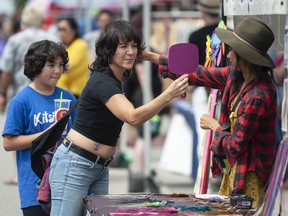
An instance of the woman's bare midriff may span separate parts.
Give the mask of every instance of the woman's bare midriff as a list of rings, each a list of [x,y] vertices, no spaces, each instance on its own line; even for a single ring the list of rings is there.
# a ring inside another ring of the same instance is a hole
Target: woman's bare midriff
[[[98,143],[84,136],[76,131],[72,129],[68,132],[67,138],[76,145],[94,154],[102,157],[103,158],[107,159],[111,157],[115,154],[116,150],[116,146],[110,146]]]

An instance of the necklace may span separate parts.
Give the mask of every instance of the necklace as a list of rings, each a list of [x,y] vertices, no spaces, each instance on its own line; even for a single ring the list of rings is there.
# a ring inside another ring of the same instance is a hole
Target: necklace
[[[244,81],[239,91],[235,97],[231,102],[230,107],[231,112],[232,110],[233,109],[235,104],[237,104],[235,105],[239,104],[240,100],[240,98],[239,98],[244,89],[245,89],[246,85],[245,83],[244,85]]]

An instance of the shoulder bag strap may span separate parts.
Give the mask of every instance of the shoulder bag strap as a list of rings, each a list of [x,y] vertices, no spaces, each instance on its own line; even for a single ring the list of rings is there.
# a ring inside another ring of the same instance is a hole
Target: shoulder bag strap
[[[69,110],[65,115],[66,116],[67,115],[71,115],[72,113],[75,109],[79,102],[80,98],[81,97],[79,97]]]

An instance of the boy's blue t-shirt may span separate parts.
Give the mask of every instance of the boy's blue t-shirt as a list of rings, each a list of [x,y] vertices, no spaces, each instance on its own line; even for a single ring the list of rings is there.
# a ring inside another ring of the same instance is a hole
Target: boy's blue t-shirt
[[[63,93],[63,99],[71,99],[70,108],[76,101],[75,97],[69,92],[59,87],[55,87],[55,92],[51,95],[48,96],[40,94],[29,86],[27,86],[22,90],[10,101],[7,112],[6,120],[2,134],[2,136],[7,134],[12,135],[31,135],[42,131],[46,129],[55,122],[54,109],[54,99],[59,99],[62,91]],[[33,171],[31,167],[31,159],[30,161],[31,152],[30,148],[17,151],[18,186],[20,196],[21,208],[24,208],[32,206],[39,205],[36,194],[36,184],[39,178],[37,176]],[[76,111],[75,110],[72,114],[68,124],[68,130],[70,129],[74,120]]]

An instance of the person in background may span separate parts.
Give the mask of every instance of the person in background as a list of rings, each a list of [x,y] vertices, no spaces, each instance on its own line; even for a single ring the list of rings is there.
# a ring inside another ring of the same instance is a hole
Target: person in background
[[[104,26],[112,21],[113,21],[114,17],[112,12],[108,10],[101,10],[98,14],[96,19],[97,23],[97,30],[88,32],[87,33],[83,35],[83,39],[88,43],[89,49],[90,62],[92,63],[94,61],[95,57],[95,44],[99,37]]]
[[[3,14],[0,14],[0,58],[1,58],[5,45],[9,36],[9,33],[7,31],[7,27],[6,27],[8,22],[7,15]],[[0,79],[1,77],[1,70],[0,72]]]
[[[276,86],[277,92],[277,114],[276,133],[276,143],[277,147],[278,147],[283,138],[282,134],[281,125],[281,115],[282,111],[283,91],[283,84],[285,71],[284,62],[284,53],[283,51],[279,51],[276,56],[274,60],[275,64],[276,68],[275,66],[274,72],[275,78],[278,84],[281,84],[278,86],[279,85]]]
[[[196,5],[197,10],[201,12],[202,18],[204,22],[204,26],[201,28],[191,33],[189,36],[188,42],[194,44],[198,47],[199,53],[199,63],[200,65],[204,65],[206,60],[206,46],[207,36],[211,37],[213,33],[217,27],[219,22],[221,18],[220,16],[221,8],[221,0],[198,0],[197,4]],[[205,88],[207,93],[208,97],[210,93],[210,88]]]
[[[273,166],[275,147],[275,130],[276,116],[277,96],[273,74],[274,62],[267,53],[274,40],[274,35],[271,29],[267,25],[260,21],[248,18],[244,18],[238,25],[234,31],[217,28],[216,33],[221,41],[230,46],[230,50],[227,56],[231,63],[228,67],[217,68],[213,67],[204,67],[200,65],[196,71],[189,74],[189,85],[204,86],[223,90],[223,94],[221,104],[221,110],[219,122],[207,114],[203,115],[200,120],[200,125],[203,130],[211,129],[215,133],[211,144],[211,149],[213,157],[212,171],[213,175],[219,174],[223,175],[219,191],[219,195],[240,194],[250,195],[253,199],[252,208],[258,208],[261,204],[266,185],[269,181]],[[163,77],[168,77],[175,80],[178,76],[170,72],[167,58],[158,54],[146,51],[148,52],[143,52],[143,59],[147,60],[160,64],[159,71]]]
[[[221,19],[221,0],[198,0],[196,5],[196,9],[201,13],[201,18],[204,22],[204,26],[197,30],[193,32],[189,35],[188,42],[194,44],[198,47],[199,53],[199,64],[204,65],[206,61],[206,56],[207,46],[206,44],[208,35],[211,39],[213,33],[217,27],[219,22]],[[204,88],[208,100],[210,94],[211,88],[205,87],[192,88],[192,96],[195,90],[194,98],[198,92],[203,90],[198,88]],[[219,178],[211,178],[209,181],[217,187],[219,186],[220,182]],[[215,116],[219,116],[220,109],[216,109]],[[219,98],[216,100],[220,102],[221,92],[222,91],[218,91]],[[224,53],[223,59],[227,57],[227,52]],[[194,156],[192,161],[196,161]],[[201,130],[200,126],[197,128]],[[201,158],[200,154],[198,158]],[[227,50],[227,46],[225,50]]]
[[[91,75],[81,95],[78,106],[77,115],[72,128],[63,142],[57,149],[53,157],[51,164],[51,168],[49,177],[52,195],[52,202],[51,215],[64,216],[78,216],[83,215],[84,209],[83,198],[88,195],[104,195],[108,194],[109,182],[109,165],[116,151],[116,145],[124,122],[132,125],[138,127],[155,115],[175,98],[179,97],[185,93],[188,86],[186,74],[173,82],[165,91],[152,101],[137,108],[135,108],[125,95],[122,88],[122,81],[128,79],[137,57],[140,57],[144,47],[140,34],[126,21],[118,20],[111,22],[105,26],[96,44],[96,53],[97,57],[94,62],[90,65]]]
[[[24,56],[30,44],[37,41],[46,39],[51,40],[57,42],[59,41],[57,37],[41,29],[42,23],[45,16],[44,11],[35,5],[31,5],[27,5],[23,10],[21,16],[21,24],[22,30],[10,36],[4,48],[0,62],[0,68],[2,71],[1,77],[0,94],[0,110],[4,113],[8,101],[7,99],[8,89],[12,84],[12,97],[31,81],[23,74],[23,62]]]
[[[195,44],[198,48],[199,52],[199,64],[203,66],[206,60],[206,41],[207,35],[212,36],[212,34],[215,30],[216,29],[221,18],[220,16],[221,6],[221,0],[199,0],[197,4],[196,3],[196,8],[201,12],[203,21],[204,21],[204,27],[201,28],[191,33],[189,36],[188,42],[191,43]]]
[[[281,128],[282,122],[282,117],[281,119],[282,111],[282,107],[284,92],[284,87],[283,83],[285,75],[284,55],[284,53],[283,51],[279,51],[276,56],[274,60],[276,66],[274,70],[275,79],[278,81],[276,82],[280,85],[276,85],[277,95],[277,106],[276,125],[276,142],[277,150],[283,138],[283,133]],[[286,170],[284,181],[284,182],[287,186],[288,180],[288,170]]]
[[[3,139],[3,146],[6,151],[17,151],[18,184],[19,190],[21,207],[24,216],[41,216],[47,215],[42,209],[37,200],[36,185],[39,179],[37,175],[32,171],[30,158],[31,154],[31,143],[49,127],[55,122],[54,105],[54,99],[59,99],[61,92],[63,95],[63,99],[67,99],[71,100],[71,104],[74,104],[76,100],[74,96],[67,91],[56,86],[57,82],[63,73],[67,68],[68,64],[68,54],[63,46],[52,41],[42,40],[31,44],[24,58],[24,74],[32,81],[14,96],[9,104],[4,128],[2,133]],[[68,125],[69,131],[76,113],[73,113]]]
[[[89,56],[88,45],[83,39],[79,37],[78,30],[78,26],[76,20],[73,18],[59,18],[57,21],[57,28],[59,36],[62,42],[66,48],[69,56],[69,67],[67,71],[63,75],[60,79],[57,85],[60,87],[65,89],[74,94],[77,99],[80,95],[88,79],[89,75],[88,64],[89,66]]]
[[[144,128],[142,124],[141,126],[137,127],[137,135],[135,142],[132,143],[133,147],[133,157],[132,162],[129,167],[129,192],[145,192],[145,181],[148,182],[154,181],[153,175],[149,175],[150,181],[145,180],[144,171],[144,141],[143,137],[144,133]],[[126,96],[132,103],[136,108],[143,105],[143,97],[145,76],[145,72],[143,62],[138,60],[135,64],[134,69],[135,73],[131,77],[131,78],[124,83],[124,91]],[[162,92],[162,82],[158,73],[157,72],[158,65],[154,64],[151,64],[150,74],[151,74],[152,99],[158,97]],[[140,35],[143,35],[143,19],[142,8],[137,12],[131,16],[130,22],[133,27],[139,31]],[[152,141],[158,134],[160,126],[160,121],[161,117],[157,114],[150,120],[151,124],[151,135]],[[151,191],[157,193],[158,191]],[[164,112],[162,110],[160,113]],[[153,50],[153,48],[150,49]]]
[[[4,113],[6,109],[7,104],[9,100],[9,96],[13,97],[13,96],[27,85],[30,81],[23,73],[23,64],[24,56],[30,44],[39,40],[47,39],[54,41],[59,41],[57,37],[41,29],[42,24],[45,15],[43,10],[35,5],[27,5],[23,10],[21,14],[21,31],[11,35],[8,39],[5,45],[0,61],[0,70],[2,71],[0,81],[0,111]],[[10,184],[17,184],[18,180],[17,178],[17,174],[16,174],[5,181],[5,183]],[[13,151],[14,160],[16,160],[16,155]],[[12,94],[8,94],[9,89],[11,89]]]

